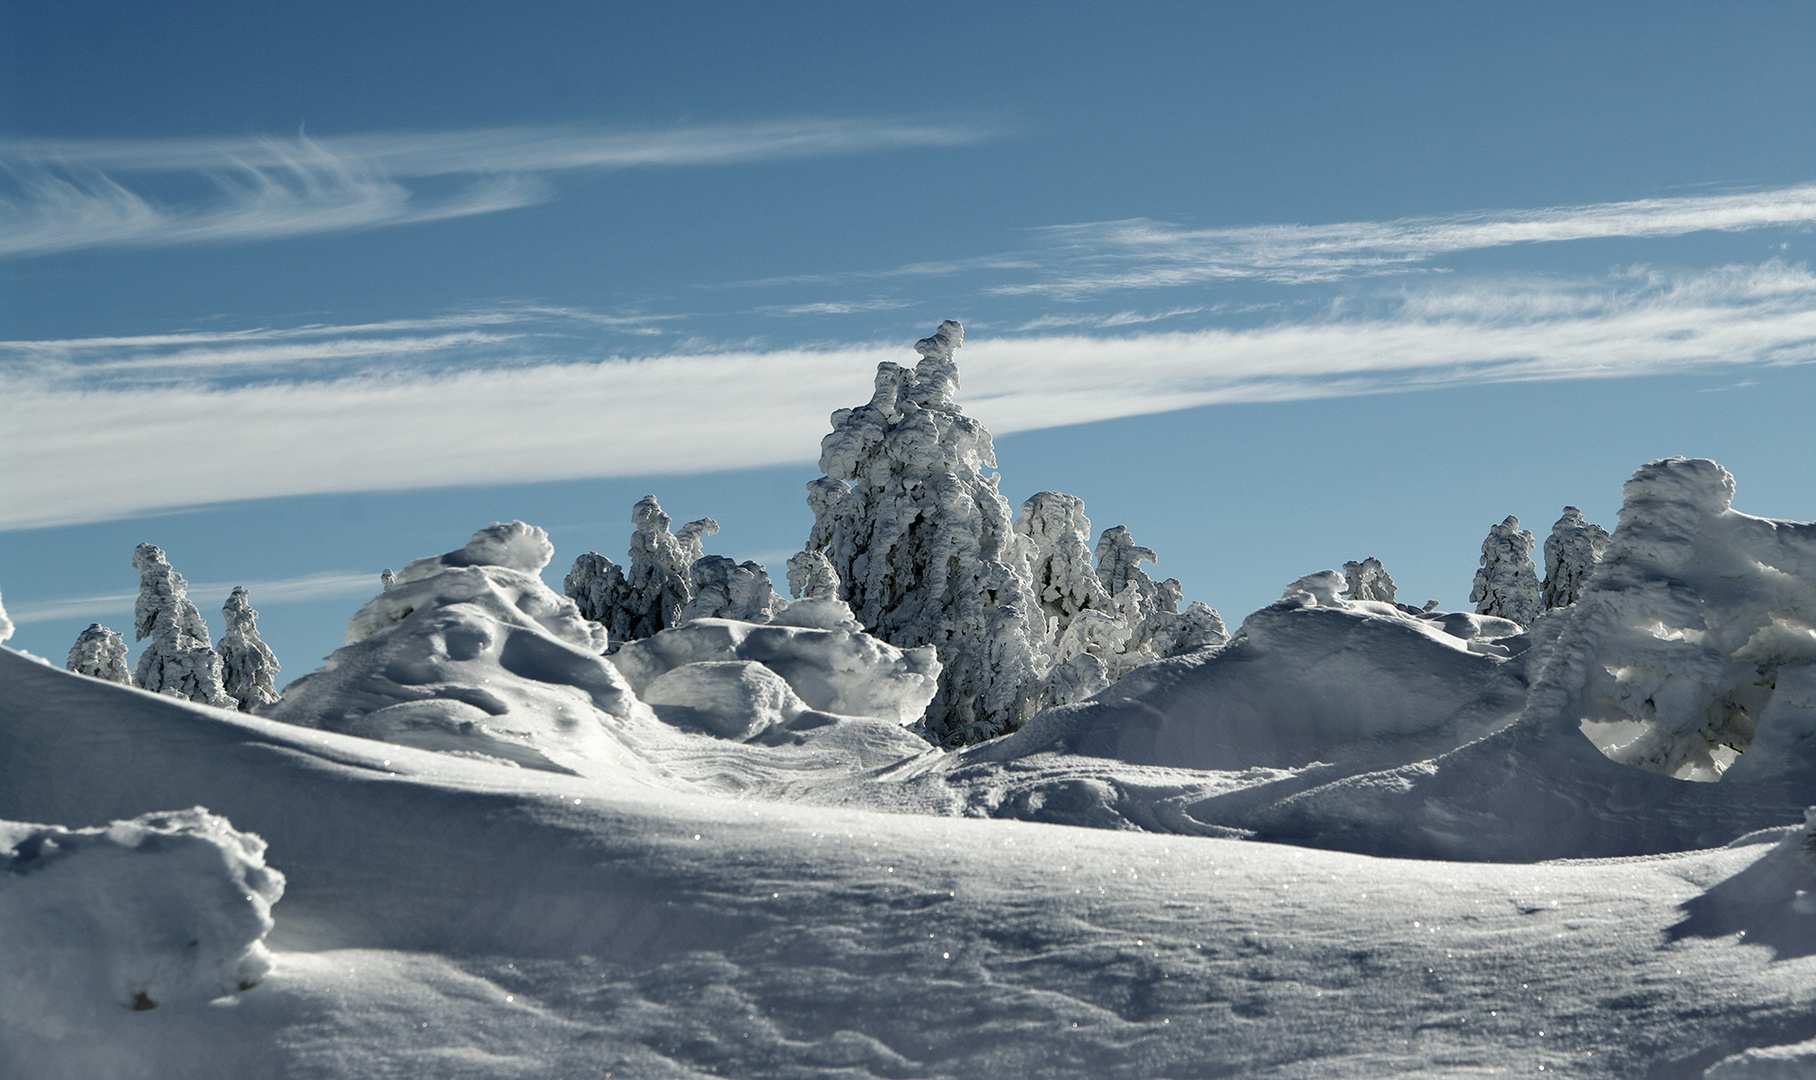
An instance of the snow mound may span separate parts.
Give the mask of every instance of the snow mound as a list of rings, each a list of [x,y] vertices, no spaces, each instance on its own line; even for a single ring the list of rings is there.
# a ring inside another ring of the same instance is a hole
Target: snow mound
[[[277,720],[429,749],[475,754],[528,767],[588,772],[594,763],[626,760],[626,725],[655,719],[601,653],[606,645],[605,629],[581,617],[573,601],[550,590],[536,574],[553,553],[542,530],[516,522],[481,530],[464,549],[412,562],[350,620],[347,645],[330,656],[323,669],[290,683],[282,700],[259,711]]]
[[[724,619],[699,619],[623,646],[609,658],[639,697],[646,699],[651,687],[661,678],[684,666],[708,662],[750,661],[763,665],[782,679],[808,708],[824,713],[879,718],[906,725],[918,721],[935,693],[941,668],[932,646],[901,650],[857,629],[750,623]],[[850,611],[835,600],[815,608],[829,621],[842,624]],[[797,601],[781,614],[785,619],[806,603]]]
[[[264,863],[265,842],[254,834],[236,831],[228,820],[200,808],[147,814],[98,828],[77,829],[0,820],[0,976],[0,1034],[10,1027],[31,1030],[37,1037],[80,1037],[104,1008],[145,1010],[176,1001],[210,999],[258,984],[272,965],[262,940],[274,924],[269,910],[284,892],[284,875]]]
[[[1703,1072],[1704,1080],[1805,1080],[1816,1075],[1816,1038],[1801,1043],[1762,1048],[1753,1048],[1725,1058]]]
[[[1389,603],[1344,600],[1344,575],[1328,570],[1290,584],[1281,600],[1250,615],[1226,646],[1142,667],[1081,708],[1049,711],[1003,741],[1000,754],[1017,757],[1053,748],[1131,763],[1206,770],[1301,766],[1318,761],[1362,768],[1416,760],[1457,747],[1513,722],[1525,698],[1524,665],[1507,658],[1525,645],[1517,625],[1502,619],[1456,613],[1414,614]]]
[[[755,661],[707,661],[684,664],[657,677],[643,690],[642,700],[655,707],[664,721],[700,727],[719,737],[741,740],[796,719],[809,709],[783,678]]]

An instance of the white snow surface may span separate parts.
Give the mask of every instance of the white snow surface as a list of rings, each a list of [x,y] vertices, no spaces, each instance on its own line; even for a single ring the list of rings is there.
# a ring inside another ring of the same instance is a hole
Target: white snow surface
[[[143,1011],[175,1003],[195,1004],[254,987],[271,968],[262,940],[273,924],[269,909],[283,893],[284,876],[264,864],[265,843],[257,836],[236,831],[227,820],[200,808],[150,813],[84,830],[0,820],[0,1018],[0,1042],[80,1040],[119,1010]]]
[[[45,1023],[10,1027],[0,1042],[0,1074],[14,1078],[493,1077],[1454,1076],[1546,1071],[1581,1077],[1696,1077],[1708,1066],[1808,1040],[1816,997],[1805,830],[1779,829],[1742,846],[1637,859],[1519,865],[1403,861],[1258,843],[809,805],[621,774],[593,777],[520,769],[231,713],[87,679],[0,649],[0,819],[100,825],[197,802],[269,842],[264,857],[288,879],[266,940],[274,965],[260,985],[211,1002],[179,994],[144,1012],[114,1002],[83,1017],[75,1034]],[[173,859],[144,859],[145,874],[180,873]],[[770,750],[690,735],[749,756]]]

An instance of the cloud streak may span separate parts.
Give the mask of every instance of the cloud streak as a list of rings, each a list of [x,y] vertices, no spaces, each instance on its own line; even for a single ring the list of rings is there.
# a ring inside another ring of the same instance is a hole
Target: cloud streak
[[[188,592],[206,614],[216,600],[224,601],[236,586],[245,586],[258,606],[376,594],[380,590],[377,574],[342,571],[327,571],[286,579],[225,583],[211,582],[189,583]],[[136,592],[104,594],[26,602],[9,609],[9,616],[18,624],[78,618],[123,620],[123,626],[113,627],[131,635],[130,623],[138,596]]]
[[[583,361],[530,350],[505,367],[489,362],[473,343],[407,333],[419,352],[331,378],[229,386],[210,381],[211,361],[190,356],[193,379],[171,366],[158,381],[120,385],[84,373],[81,351],[69,342],[57,375],[38,368],[0,378],[0,529],[136,516],[178,506],[273,496],[616,476],[695,473],[813,460],[831,410],[865,401],[877,362],[914,360],[901,344],[731,351]],[[974,336],[962,354],[965,407],[999,434],[1216,404],[1375,393],[1475,382],[1633,376],[1816,360],[1816,279],[1805,266],[1771,262],[1682,277],[1635,271],[1599,282],[1479,281],[1382,297],[1364,311],[1335,307],[1318,318],[1255,328],[1094,335]],[[223,351],[246,347],[229,336]],[[230,451],[233,469],[216,464]]]
[[[415,223],[503,211],[550,200],[560,174],[646,168],[700,167],[973,143],[991,135],[983,126],[882,120],[798,119],[635,132],[579,126],[483,129],[442,133],[383,133],[324,138],[117,140],[13,140],[0,147],[0,173],[7,181],[0,193],[0,254],[24,256],[100,246],[133,247],[253,240]],[[172,179],[201,189],[202,195],[169,195]]]

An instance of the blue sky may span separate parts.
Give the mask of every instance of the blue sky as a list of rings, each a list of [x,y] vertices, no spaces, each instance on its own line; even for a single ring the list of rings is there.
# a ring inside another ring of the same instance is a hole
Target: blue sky
[[[725,526],[708,550],[778,565],[806,536],[804,490],[830,410],[866,400],[873,370],[949,316],[966,322],[961,401],[996,432],[1003,490],[1013,503],[1044,487],[1081,494],[1097,528],[1125,523],[1187,589],[1235,622],[1299,574],[1376,554],[1412,600],[1462,606],[1486,528],[1510,512],[1542,535],[1567,502],[1612,527],[1621,481],[1645,459],[1671,453],[1716,457],[1738,475],[1741,510],[1816,519],[1816,63],[1816,9],[1807,4],[795,5],[1,4],[0,34],[0,586],[23,647],[58,659],[86,623],[129,624],[135,542],[161,543],[211,618],[234,583],[252,586],[263,629],[294,677],[331,649],[382,567],[451,548],[492,519],[520,517],[551,529],[555,578],[585,549],[623,557],[631,502],[654,491],[679,521],[711,514]]]

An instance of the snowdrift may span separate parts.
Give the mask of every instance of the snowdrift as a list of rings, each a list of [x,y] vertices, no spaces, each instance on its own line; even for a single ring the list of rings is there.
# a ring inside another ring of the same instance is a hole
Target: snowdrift
[[[229,822],[198,807],[187,811],[151,814],[84,830],[0,820],[0,1019],[0,1038],[17,1038],[21,1028],[59,1039],[80,1035],[104,1009],[148,1010],[184,998],[205,1000],[254,987],[268,972],[272,962],[261,940],[273,925],[269,908],[283,894],[283,876],[263,863],[265,845],[259,837],[234,831]]]

